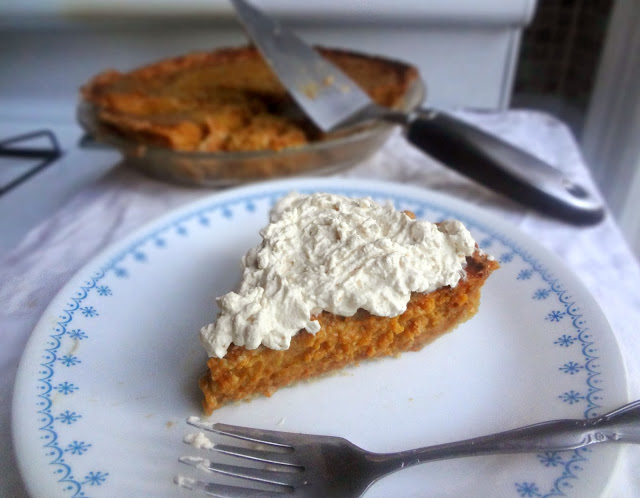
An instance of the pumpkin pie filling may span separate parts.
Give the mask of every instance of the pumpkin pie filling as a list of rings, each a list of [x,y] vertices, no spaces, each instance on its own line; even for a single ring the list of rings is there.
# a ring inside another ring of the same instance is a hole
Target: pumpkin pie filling
[[[257,395],[270,396],[280,388],[334,372],[364,360],[398,355],[403,352],[418,350],[473,316],[478,310],[481,287],[499,264],[479,249],[461,222],[450,221],[434,224],[413,219],[413,214],[395,211],[391,206],[380,206],[369,199],[351,199],[329,194],[291,195],[279,202],[272,212],[270,225],[262,231],[263,242],[245,256],[243,280],[238,290],[218,299],[221,312],[216,322],[201,329],[201,339],[210,356],[206,373],[198,382],[204,395],[203,406],[207,414],[229,402],[252,398]]]

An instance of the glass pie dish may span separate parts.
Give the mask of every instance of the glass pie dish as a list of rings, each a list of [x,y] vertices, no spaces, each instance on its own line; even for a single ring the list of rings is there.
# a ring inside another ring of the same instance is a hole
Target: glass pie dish
[[[375,122],[329,134],[324,139],[301,146],[288,148],[277,151],[270,150],[222,152],[178,151],[163,147],[143,144],[124,137],[112,128],[101,123],[98,118],[98,108],[90,102],[82,100],[77,107],[77,120],[88,135],[84,145],[94,143],[103,144],[118,149],[123,157],[123,165],[160,180],[183,185],[218,188],[263,180],[297,176],[329,175],[353,166],[374,154],[385,142],[392,132],[394,124]],[[426,93],[421,79],[416,79],[409,87],[402,100],[400,110],[408,112],[421,104]]]

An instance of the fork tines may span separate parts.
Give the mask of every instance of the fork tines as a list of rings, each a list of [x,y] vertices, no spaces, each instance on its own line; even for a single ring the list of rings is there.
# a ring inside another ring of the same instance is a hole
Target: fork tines
[[[206,458],[194,456],[185,456],[178,458],[180,462],[204,471],[235,478],[247,479],[261,484],[275,486],[272,490],[245,488],[200,480],[182,476],[175,478],[176,484],[186,488],[201,491],[213,496],[230,497],[280,496],[292,492],[294,488],[304,484],[304,469],[295,460],[294,448],[285,440],[287,435],[276,432],[202,421],[197,417],[189,417],[187,423],[197,428],[250,443],[252,447],[246,447],[215,443],[206,449],[225,455],[247,459],[260,464],[264,464],[263,468],[257,468],[214,462]]]
[[[226,485],[194,479],[182,476],[178,476],[173,480],[176,484],[190,490],[199,491],[214,497],[223,498],[281,498],[286,492],[269,491],[232,486]]]
[[[296,434],[279,432],[232,425],[217,423],[206,422],[195,416],[192,416],[187,419],[187,423],[192,426],[218,434],[252,442],[288,448],[292,449],[292,445],[296,442]]]

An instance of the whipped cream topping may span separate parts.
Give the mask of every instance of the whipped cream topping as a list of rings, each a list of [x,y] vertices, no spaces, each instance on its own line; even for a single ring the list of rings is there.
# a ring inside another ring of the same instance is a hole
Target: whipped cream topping
[[[475,251],[475,241],[460,221],[450,220],[436,225],[427,221],[413,220],[403,212],[396,211],[391,204],[381,205],[368,198],[357,199],[324,193],[305,195],[293,193],[280,200],[271,211],[270,224],[261,231],[262,243],[249,251],[243,259],[243,278],[238,290],[217,299],[221,312],[216,322],[203,327],[200,333],[201,341],[210,356],[223,358],[231,343],[253,350],[261,345],[278,350],[288,349],[292,337],[302,329],[315,334],[321,327],[312,317],[324,311],[343,316],[352,316],[359,308],[378,316],[394,317],[404,312],[412,292],[427,293],[444,286],[455,286],[464,275],[466,260]]]
[[[202,432],[195,433],[191,433],[186,435],[183,440],[186,443],[191,445],[195,448],[200,449],[211,449],[214,447],[214,443]]]

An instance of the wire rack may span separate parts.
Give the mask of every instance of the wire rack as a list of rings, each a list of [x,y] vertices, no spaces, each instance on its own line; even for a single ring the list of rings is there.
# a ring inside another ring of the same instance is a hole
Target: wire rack
[[[0,196],[8,192],[44,169],[62,156],[63,152],[55,135],[49,130],[44,129],[15,136],[6,139],[0,140],[0,185]]]

